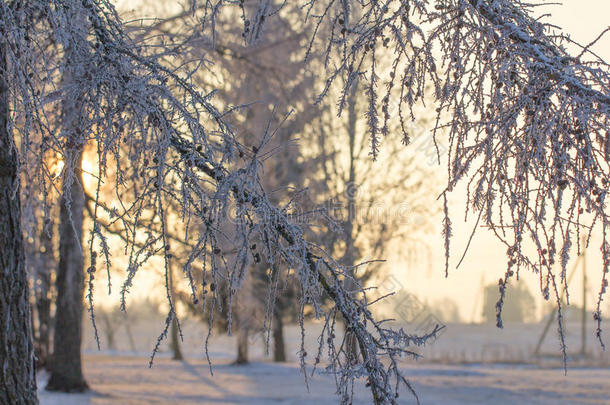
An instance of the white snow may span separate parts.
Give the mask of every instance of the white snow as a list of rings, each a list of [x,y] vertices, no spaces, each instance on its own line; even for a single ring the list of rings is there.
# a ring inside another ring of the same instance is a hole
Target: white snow
[[[332,381],[326,376],[315,376],[311,379],[309,393],[303,384],[303,378],[296,364],[279,364],[256,362],[246,366],[235,366],[225,362],[214,365],[214,376],[210,375],[207,363],[202,359],[178,362],[165,358],[158,359],[152,369],[147,368],[148,358],[142,357],[87,355],[85,359],[85,372],[92,390],[86,394],[60,394],[43,391],[44,375],[39,376],[41,405],[114,404],[130,405],[151,404],[304,404],[329,405],[338,403]],[[512,366],[508,367],[428,365],[422,364],[405,367],[423,404],[558,404],[610,404],[610,369],[572,369],[566,377],[561,369],[540,369]],[[359,385],[354,404],[371,404],[366,388]],[[416,403],[406,392],[399,403],[407,404]]]
[[[92,391],[86,394],[63,394],[46,392],[44,388],[46,373],[39,374],[39,390],[41,405],[119,404],[123,405],[166,404],[301,404],[330,405],[339,403],[332,376],[315,374],[310,380],[308,392],[296,361],[299,333],[295,325],[286,326],[286,342],[290,363],[274,364],[264,357],[261,337],[253,338],[250,352],[253,363],[246,366],[236,366],[229,364],[234,356],[235,340],[216,332],[210,344],[214,375],[210,375],[209,367],[203,356],[203,337],[207,328],[194,319],[183,321],[185,337],[182,348],[188,360],[180,362],[170,360],[166,344],[158,355],[152,369],[148,369],[149,354],[162,323],[159,319],[140,320],[131,324],[136,351],[131,351],[127,332],[122,328],[115,330],[116,350],[96,351],[89,324],[85,321],[84,372]],[[417,363],[405,362],[403,366],[423,404],[494,404],[610,404],[610,368],[592,340],[588,347],[595,356],[587,364],[598,367],[578,367],[578,362],[571,363],[566,377],[557,359],[533,364],[494,364],[489,362],[513,358],[517,362],[526,359],[541,332],[542,324],[513,324],[500,331],[492,325],[449,325],[446,331],[438,340],[424,349],[425,358]],[[306,349],[313,354],[318,323],[307,323]],[[355,404],[371,404],[368,390],[362,384],[356,387]],[[556,337],[552,334],[545,340],[544,351],[559,353]],[[578,350],[577,325],[572,326],[568,335],[571,350]],[[401,404],[415,403],[414,398],[404,391],[400,399]],[[445,361],[480,362],[475,364],[448,365],[438,363]],[[102,347],[106,346],[101,328]]]

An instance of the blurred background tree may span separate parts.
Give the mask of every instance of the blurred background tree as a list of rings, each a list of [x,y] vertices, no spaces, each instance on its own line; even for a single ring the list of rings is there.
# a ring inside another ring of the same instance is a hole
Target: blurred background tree
[[[525,283],[516,283],[510,285],[506,292],[506,296],[502,310],[502,319],[507,322],[533,322],[537,321],[536,304],[534,297]],[[495,323],[497,319],[497,312],[496,305],[498,298],[498,284],[490,284],[484,287],[484,297],[482,311],[482,315],[484,322]]]

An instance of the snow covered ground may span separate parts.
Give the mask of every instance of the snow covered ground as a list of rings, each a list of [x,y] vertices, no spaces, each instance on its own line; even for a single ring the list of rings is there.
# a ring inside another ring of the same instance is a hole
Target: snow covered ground
[[[297,365],[256,362],[246,366],[235,366],[225,362],[214,365],[214,376],[210,375],[207,363],[203,360],[173,361],[167,358],[159,358],[151,370],[147,368],[148,358],[142,357],[87,355],[85,359],[85,373],[92,389],[88,394],[58,394],[44,391],[44,374],[39,380],[41,405],[109,404],[133,405],[156,404],[248,404],[252,405],[275,404],[304,404],[329,405],[338,403],[333,384],[328,376],[315,376],[311,379],[309,393],[303,384],[303,378]],[[539,369],[523,366],[457,365],[406,365],[408,374],[423,404],[554,404],[610,404],[610,369],[571,369],[566,377],[561,369]],[[356,404],[370,404],[368,393],[363,386],[358,386]],[[399,403],[412,404],[416,401],[405,393]]]
[[[210,340],[209,350],[213,361],[213,377],[203,356],[203,343],[207,328],[198,321],[185,319],[183,325],[185,339],[181,346],[187,360],[182,362],[170,361],[167,344],[163,344],[152,369],[148,368],[148,356],[164,323],[161,319],[139,319],[114,330],[114,348],[109,350],[103,324],[100,329],[103,351],[97,351],[89,322],[85,322],[84,357],[85,375],[92,389],[88,394],[59,394],[44,391],[46,375],[39,375],[41,405],[118,404],[122,405],[167,404],[294,404],[334,405],[338,403],[332,376],[315,374],[309,381],[309,391],[305,388],[303,377],[296,362],[300,332],[295,325],[288,326],[285,331],[289,364],[271,364],[264,354],[262,335],[256,335],[251,339],[250,356],[254,363],[246,366],[231,365],[235,350],[235,338],[216,333]],[[500,330],[491,325],[449,325],[439,339],[421,350],[424,358],[416,363],[412,361],[402,364],[424,405],[431,404],[524,404],[610,404],[610,354],[601,352],[591,333],[586,347],[591,356],[585,361],[571,360],[566,377],[557,358],[536,359],[531,356],[543,326],[538,324],[513,324]],[[580,349],[579,325],[575,324],[567,327],[568,349],[574,352]],[[309,353],[315,352],[316,338],[320,325],[312,322],[307,325],[306,348]],[[559,354],[556,336],[549,333],[541,352]],[[371,404],[370,397],[365,387],[361,385],[356,388],[356,404]],[[406,391],[399,400],[402,405],[416,403]]]
[[[535,363],[544,367],[561,366],[559,346],[555,323],[541,345],[540,353],[553,356],[537,359],[532,356],[544,326],[542,323],[524,323],[515,324],[507,323],[503,329],[499,329],[492,324],[448,324],[438,339],[421,348],[414,349],[424,357],[420,361],[446,364],[465,363]],[[163,318],[130,320],[128,329],[123,324],[114,330],[114,347],[108,347],[104,324],[98,325],[103,352],[107,354],[134,355],[146,357],[150,354],[164,325]],[[182,350],[188,358],[202,358],[204,343],[208,330],[206,324],[194,319],[185,319],[182,323],[184,335]],[[570,366],[610,367],[610,351],[603,351],[594,334],[594,326],[589,321],[586,349],[590,355],[586,362],[571,358]],[[229,360],[235,357],[235,339],[215,330],[209,342],[209,351],[213,360]],[[286,325],[285,330],[286,351],[289,361],[297,361],[296,353],[300,350],[300,330],[297,325]],[[566,340],[569,353],[577,353],[581,347],[581,326],[579,322],[570,322],[565,325]],[[316,352],[321,323],[312,321],[306,323],[305,348],[310,353]],[[249,350],[251,358],[257,360],[265,360],[264,345],[265,336],[260,333],[250,335],[251,346]],[[84,353],[99,354],[89,319],[84,321]],[[410,324],[400,324],[408,331],[413,330]],[[168,351],[168,346],[164,343],[161,347],[161,351]]]

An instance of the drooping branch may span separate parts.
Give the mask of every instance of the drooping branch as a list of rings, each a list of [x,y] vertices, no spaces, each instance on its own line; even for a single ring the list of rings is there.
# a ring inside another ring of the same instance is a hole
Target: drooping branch
[[[270,226],[292,247],[302,252],[308,272],[314,275],[326,293],[334,302],[356,337],[363,357],[363,365],[367,372],[375,404],[396,403],[397,394],[390,381],[393,373],[398,381],[404,382],[415,396],[415,391],[399,371],[397,361],[400,356],[407,355],[417,358],[419,355],[409,350],[392,346],[392,340],[401,341],[407,347],[412,344],[420,345],[437,336],[443,327],[436,325],[432,332],[424,336],[414,336],[405,334],[402,330],[398,332],[383,328],[379,322],[374,319],[365,302],[358,301],[342,287],[342,282],[338,276],[338,269],[323,258],[312,253],[310,248],[299,236],[303,232],[294,229],[282,212],[275,209]],[[191,145],[175,134],[172,138],[172,144],[183,157],[192,161],[198,169],[217,182],[223,182],[225,169],[221,167],[214,167]],[[231,190],[235,197],[252,204],[255,209],[270,209],[265,196],[250,189],[241,189],[235,184]],[[388,371],[379,360],[380,352],[386,352],[393,366]],[[375,338],[367,328],[367,324],[371,325],[379,336]]]

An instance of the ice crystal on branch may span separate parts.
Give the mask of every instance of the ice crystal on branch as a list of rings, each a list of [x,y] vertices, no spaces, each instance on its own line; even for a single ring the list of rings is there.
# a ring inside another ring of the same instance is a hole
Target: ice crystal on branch
[[[93,289],[99,251],[110,265],[106,236],[110,231],[122,236],[129,262],[122,289],[123,303],[137,273],[151,257],[160,257],[164,265],[169,309],[164,336],[176,313],[169,286],[170,246],[170,220],[177,205],[191,252],[183,269],[195,303],[216,306],[220,281],[227,286],[230,299],[237,294],[252,261],[261,261],[260,255],[285,273],[294,272],[300,284],[302,322],[304,305],[311,304],[326,321],[320,343],[330,352],[329,370],[336,374],[342,403],[349,403],[353,381],[365,375],[376,404],[396,404],[401,385],[411,388],[397,364],[401,356],[417,356],[410,349],[439,333],[418,337],[390,329],[372,316],[363,286],[345,288],[350,274],[306,236],[287,210],[272,204],[260,182],[260,150],[268,141],[267,136],[249,153],[225,120],[232,110],[221,111],[213,101],[214,91],[203,91],[194,85],[192,65],[173,66],[170,55],[181,46],[131,34],[108,0],[0,1],[0,45],[6,51],[8,68],[2,72],[10,86],[12,113],[10,128],[20,143],[21,171],[35,177],[41,190],[56,184],[45,155],[53,152],[68,160],[75,146],[88,145],[96,151],[97,166],[92,227],[89,236],[89,303],[93,319]],[[403,124],[414,117],[414,105],[432,100],[438,114],[433,135],[446,134],[449,140],[448,182],[443,199],[462,182],[468,189],[467,213],[471,211],[507,245],[507,271],[499,281],[500,309],[507,284],[524,267],[539,274],[542,294],[559,299],[574,239],[602,230],[602,282],[595,319],[601,341],[601,302],[605,293],[610,262],[606,198],[610,173],[610,135],[607,128],[610,105],[610,67],[584,47],[581,55],[570,55],[563,46],[571,40],[532,17],[532,5],[506,0],[385,1],[311,0],[292,3],[261,0],[256,2],[190,2],[189,13],[203,12],[200,29],[214,47],[222,29],[215,22],[224,5],[238,10],[243,21],[243,43],[256,47],[270,18],[299,17],[299,28],[311,38],[302,56],[323,55],[328,80],[319,97],[326,97],[335,83],[343,87],[338,107],[344,108],[349,90],[357,82],[366,89],[371,150],[374,159],[393,119]],[[341,315],[356,338],[362,359],[358,362],[347,361],[335,346],[335,317]],[[80,132],[66,136],[57,120],[58,104],[78,100]],[[62,173],[66,185],[73,176],[74,166],[68,163]],[[444,231],[448,253],[452,222],[445,218]],[[103,199],[109,187],[116,202],[110,208]],[[60,77],[66,70],[72,73],[73,84],[66,84]],[[194,266],[202,269],[201,285],[195,283]],[[333,302],[328,309],[319,305],[324,296]],[[81,24],[73,24],[73,15],[82,16]],[[561,270],[558,276],[553,266],[558,260]],[[410,140],[402,124],[404,143]],[[302,349],[301,361],[304,366],[307,355]],[[263,247],[253,253],[254,242]]]
[[[554,27],[533,16],[538,4],[499,0],[446,0],[433,2],[396,0],[361,2],[357,1],[311,0],[300,3],[305,28],[311,38],[305,56],[324,54],[328,79],[317,100],[327,96],[333,83],[344,88],[338,103],[341,108],[356,79],[365,84],[369,105],[367,115],[373,159],[379,154],[380,138],[389,120],[398,120],[402,123],[415,118],[414,105],[432,100],[437,112],[433,136],[447,136],[449,140],[447,194],[464,182],[469,196],[465,214],[474,213],[477,225],[486,225],[507,247],[507,269],[500,283],[500,298],[498,302],[498,325],[502,325],[501,314],[504,291],[509,279],[517,277],[523,267],[540,275],[540,292],[549,300],[551,290],[561,313],[560,290],[567,289],[566,266],[575,246],[578,251],[585,247],[572,243],[584,235],[587,245],[593,232],[600,232],[602,257],[601,287],[595,315],[601,345],[601,305],[606,289],[609,268],[607,195],[610,181],[610,133],[608,129],[608,115],[610,108],[610,66],[591,51],[591,47],[607,30],[586,46],[579,45]],[[447,258],[451,231],[447,216],[444,222]],[[386,56],[392,60],[389,68],[381,69],[379,61]],[[562,350],[566,354],[561,315],[559,319]],[[582,49],[576,54],[568,53],[567,46]],[[408,144],[409,136],[403,124],[403,140]]]
[[[121,236],[128,263],[121,289],[122,309],[126,309],[126,296],[142,266],[156,256],[163,262],[169,311],[165,328],[159,337],[155,353],[176,315],[169,278],[172,255],[169,229],[172,203],[180,207],[181,222],[187,224],[184,239],[191,241],[190,257],[183,270],[191,288],[193,302],[214,306],[218,299],[218,290],[213,287],[224,280],[229,292],[229,307],[233,296],[238,293],[252,259],[259,262],[263,253],[267,262],[295,272],[300,283],[303,305],[312,304],[321,316],[321,298],[324,294],[334,302],[328,312],[341,315],[358,341],[363,362],[343,364],[339,352],[329,359],[332,367],[345,376],[338,387],[348,402],[348,385],[364,374],[368,375],[375,403],[394,403],[401,382],[408,385],[397,364],[402,355],[415,355],[408,347],[427,340],[386,329],[370,315],[364,290],[347,290],[344,285],[346,272],[320,248],[305,239],[303,230],[285,210],[271,203],[259,180],[261,164],[257,148],[248,154],[225,120],[227,112],[218,111],[213,102],[213,92],[205,93],[191,84],[192,70],[171,67],[164,62],[165,48],[158,53],[141,38],[139,43],[127,34],[119,17],[109,2],[91,0],[65,1],[2,2],[2,45],[8,49],[9,68],[6,74],[12,87],[15,129],[22,146],[22,172],[39,176],[41,186],[54,182],[45,163],[32,165],[40,160],[37,144],[50,145],[65,158],[70,158],[73,149],[87,145],[96,153],[95,192],[87,198],[92,204],[92,225],[87,242],[90,260],[87,272],[89,309],[94,323],[93,298],[94,280],[103,255],[107,271],[111,263],[106,234],[111,233]],[[79,131],[73,131],[67,138],[52,115],[61,100],[78,100]],[[69,185],[77,168],[72,164],[66,164],[62,173]],[[195,285],[194,263],[204,268],[202,285]],[[73,82],[65,82],[55,72],[73,71]],[[265,9],[258,16],[256,27],[269,15]],[[254,242],[262,243],[262,249],[253,253]],[[334,324],[325,329],[334,337]],[[74,14],[83,19],[72,25]],[[305,364],[306,354],[303,350],[300,360]],[[105,200],[109,189],[111,206]],[[261,147],[269,140],[265,134]],[[36,20],[36,26],[24,22]],[[70,58],[62,58],[69,49]]]

